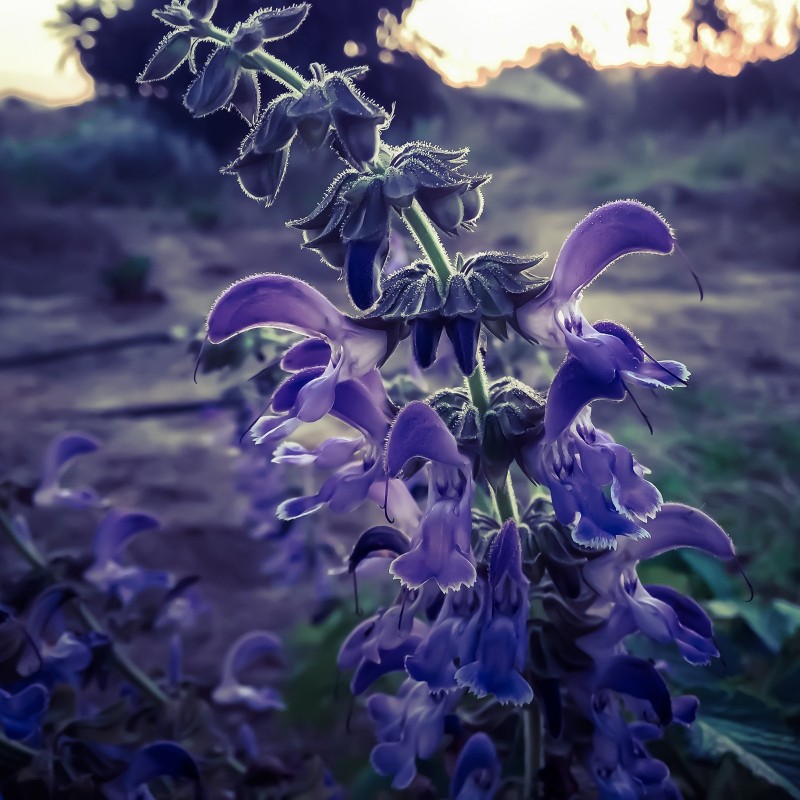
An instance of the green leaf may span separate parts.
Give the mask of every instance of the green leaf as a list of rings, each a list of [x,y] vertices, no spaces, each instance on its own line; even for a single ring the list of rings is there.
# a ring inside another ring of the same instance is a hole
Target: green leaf
[[[691,741],[692,752],[695,757],[717,761],[729,754],[756,776],[772,785],[780,788],[795,800],[800,800],[800,743],[778,717],[778,713],[752,695],[739,691],[725,692],[720,690],[700,689],[696,693],[701,703],[700,716],[692,728]]]
[[[800,607],[784,600],[776,600],[769,604],[755,602],[751,603],[733,599],[711,600],[706,604],[709,611],[718,619],[742,619],[752,631],[773,654],[779,653],[784,642],[800,628]]]

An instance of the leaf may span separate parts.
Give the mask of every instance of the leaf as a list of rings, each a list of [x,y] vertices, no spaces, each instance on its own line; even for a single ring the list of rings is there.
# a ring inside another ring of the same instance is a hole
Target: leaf
[[[749,603],[734,599],[711,600],[706,604],[709,611],[718,619],[732,619],[737,618],[742,619],[769,651],[775,654],[779,653],[784,642],[800,628],[800,607],[784,600],[776,600],[769,604],[761,603]]]
[[[127,724],[130,713],[130,706],[128,700],[123,699],[107,707],[95,715],[70,722],[60,731],[59,737],[68,737],[87,743],[107,744],[116,745],[135,741],[137,736],[127,729]]]
[[[778,713],[752,695],[739,691],[727,693],[721,690],[699,689],[696,693],[701,703],[701,714],[692,729],[691,747],[695,756],[716,761],[729,754],[756,776],[781,789],[796,800],[800,800],[800,743],[778,717]]]

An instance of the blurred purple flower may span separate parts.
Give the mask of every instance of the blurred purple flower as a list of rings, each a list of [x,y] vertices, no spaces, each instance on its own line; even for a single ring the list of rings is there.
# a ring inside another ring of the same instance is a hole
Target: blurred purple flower
[[[445,719],[455,708],[461,696],[460,692],[430,694],[427,685],[409,679],[402,684],[396,696],[381,694],[372,695],[367,702],[368,712],[376,727],[376,733],[379,743],[372,751],[370,760],[375,771],[382,775],[393,776],[392,787],[396,789],[408,788],[416,775],[416,758],[430,759],[439,747],[445,732]]]
[[[62,506],[74,508],[82,508],[100,505],[100,498],[94,490],[89,488],[77,489],[70,489],[62,486],[60,482],[63,474],[73,460],[82,455],[94,452],[99,448],[99,443],[93,438],[84,434],[75,432],[62,435],[51,442],[46,451],[41,481],[34,494],[34,504],[41,507]]]
[[[9,739],[17,741],[27,741],[35,738],[38,734],[41,722],[49,703],[49,694],[46,688],[38,683],[33,683],[13,694],[0,688],[0,724],[5,734]]]
[[[132,538],[143,531],[159,528],[158,519],[146,514],[115,509],[107,514],[96,531],[93,543],[94,561],[84,574],[85,578],[103,591],[117,595],[125,604],[146,586],[160,586],[169,587],[172,581],[170,573],[124,565],[120,559],[125,548]]]
[[[259,712],[276,709],[280,710],[285,707],[280,695],[275,689],[268,687],[259,688],[241,683],[237,674],[265,656],[278,654],[281,649],[281,641],[275,634],[264,631],[252,631],[241,636],[231,645],[224,660],[220,682],[212,692],[212,698],[218,705],[244,705],[252,711]]]
[[[460,753],[453,774],[450,789],[450,800],[493,800],[500,786],[502,770],[493,741],[484,733],[480,732],[472,735]]]

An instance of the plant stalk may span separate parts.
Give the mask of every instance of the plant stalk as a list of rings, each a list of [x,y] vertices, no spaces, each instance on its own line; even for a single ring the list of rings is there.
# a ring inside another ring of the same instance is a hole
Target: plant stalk
[[[443,287],[454,270],[448,254],[431,221],[415,199],[410,207],[402,213],[402,219],[414,238],[423,254],[429,260]],[[258,68],[293,91],[301,94],[309,84],[296,70],[262,50],[258,50],[246,57]],[[477,368],[466,381],[472,402],[482,418],[490,407],[487,377],[483,360],[479,356]],[[510,519],[518,520],[517,501],[509,474],[504,487],[492,495],[500,522]],[[204,30],[208,37],[223,44],[229,44],[229,33],[207,23]],[[382,144],[381,149],[386,151],[386,146]]]

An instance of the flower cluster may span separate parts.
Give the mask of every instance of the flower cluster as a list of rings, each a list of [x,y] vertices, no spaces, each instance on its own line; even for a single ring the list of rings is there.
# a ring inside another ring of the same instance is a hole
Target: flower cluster
[[[0,782],[4,795],[49,798],[92,796],[119,800],[150,795],[149,787],[167,780],[192,785],[197,796],[203,796],[205,762],[222,759],[239,778],[259,759],[256,754],[244,764],[236,759],[221,726],[223,713],[233,707],[255,713],[284,708],[277,690],[243,682],[239,674],[249,665],[279,652],[282,643],[273,633],[257,630],[245,634],[232,644],[222,664],[217,684],[205,688],[212,701],[202,699],[199,684],[183,670],[183,638],[204,621],[209,608],[196,586],[196,578],[139,567],[124,552],[131,540],[159,529],[159,521],[147,514],[110,507],[93,489],[68,487],[62,477],[76,459],[99,449],[96,440],[82,433],[67,433],[53,441],[46,452],[41,480],[30,493],[6,479],[0,497],[0,534],[13,545],[20,559],[7,559],[0,602],[0,745],[4,753]],[[21,509],[28,503],[38,508],[104,511],[93,538],[90,553],[68,552],[48,557],[33,538]],[[154,676],[130,656],[146,641],[149,661],[158,653],[165,658],[165,668]]]
[[[680,362],[655,360],[627,328],[610,321],[591,323],[581,309],[582,292],[609,266],[628,254],[671,254],[675,234],[656,211],[634,200],[613,201],[590,212],[568,236],[547,279],[532,273],[544,258],[490,251],[451,258],[438,235],[458,236],[474,229],[483,209],[482,188],[490,177],[468,172],[465,151],[449,151],[418,141],[394,148],[380,139],[392,116],[358,91],[359,68],[334,73],[312,64],[310,80],[267,53],[269,42],[298,28],[309,9],[306,5],[261,10],[229,32],[212,25],[214,2],[174,2],[157,16],[174,28],[142,75],[145,81],[165,76],[186,60],[198,72],[185,103],[197,117],[233,105],[252,126],[236,160],[226,168],[252,197],[271,204],[283,181],[290,149],[297,139],[312,149],[326,144],[346,166],[311,213],[289,224],[303,232],[304,244],[344,276],[352,309],[343,314],[321,292],[295,277],[268,273],[241,280],[221,294],[208,316],[207,335],[213,345],[263,327],[300,335],[281,357],[282,378],[251,435],[272,463],[323,471],[320,482],[276,506],[279,519],[312,521],[319,510],[352,515],[373,503],[383,509],[388,525],[371,525],[357,538],[345,568],[355,583],[368,578],[379,592],[396,580],[397,596],[359,622],[340,648],[338,661],[356,698],[369,693],[377,680],[393,672],[403,677],[397,692],[369,694],[365,706],[378,738],[370,763],[398,789],[418,780],[416,765],[446,745],[459,752],[451,776],[452,798],[490,798],[521,783],[520,797],[569,797],[589,775],[602,798],[674,798],[678,793],[664,764],[650,756],[645,746],[673,722],[690,725],[698,709],[694,697],[671,695],[660,664],[638,657],[631,645],[637,638],[672,647],[690,664],[704,664],[718,655],[708,617],[695,602],[668,586],[642,585],[636,564],[673,548],[695,547],[723,560],[734,558],[733,544],[703,512],[665,501],[631,451],[592,424],[592,403],[632,397],[631,388],[670,389],[686,385],[689,372]],[[562,355],[551,384],[533,387],[504,375],[490,382],[483,361],[490,342],[482,330],[503,342],[514,332],[529,344]],[[436,360],[443,332],[459,369],[459,384],[400,397],[391,378],[404,368],[386,362],[403,340],[411,338],[412,370],[428,370]],[[268,636],[239,641],[214,696],[267,707],[278,702],[268,693],[242,691],[235,673],[251,654],[274,647]],[[499,754],[508,749],[515,719],[523,732],[525,776],[507,775]],[[387,266],[390,242],[405,227],[422,250],[420,260]],[[259,115],[258,73],[273,77],[286,89]],[[194,47],[210,41],[214,49],[202,71],[194,66]],[[495,725],[473,711],[477,702],[494,711]],[[330,417],[338,422],[333,435],[321,423]]]

